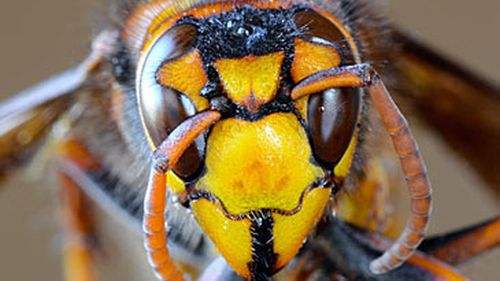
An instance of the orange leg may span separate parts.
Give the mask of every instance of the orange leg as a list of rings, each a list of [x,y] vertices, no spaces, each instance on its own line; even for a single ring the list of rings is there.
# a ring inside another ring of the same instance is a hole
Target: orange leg
[[[89,202],[86,197],[74,181],[67,175],[61,172],[60,177],[61,193],[62,205],[61,209],[64,231],[65,229],[64,259],[63,261],[65,280],[70,281],[95,281],[93,258],[92,251],[95,245],[94,240],[94,236],[93,225],[89,211]]]

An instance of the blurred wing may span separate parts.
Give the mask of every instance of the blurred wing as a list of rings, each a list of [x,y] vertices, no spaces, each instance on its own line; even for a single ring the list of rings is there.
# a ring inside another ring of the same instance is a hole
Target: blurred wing
[[[22,164],[33,155],[49,130],[51,126],[69,106],[72,100],[71,94],[57,99],[48,101],[32,108],[27,108],[26,111],[22,111],[0,117],[0,180],[4,177],[9,170]],[[16,101],[10,101],[1,105],[0,112],[8,109],[11,103]]]
[[[110,40],[114,40],[115,36],[112,32],[104,32],[95,39],[91,53],[82,64],[53,77],[35,86],[0,104],[0,179],[6,176],[8,171],[22,164],[32,156],[39,146],[51,127],[59,118],[74,102],[76,94],[86,90],[94,89],[101,78],[97,75],[100,70],[106,54],[110,52]]]
[[[400,94],[407,99],[418,117],[428,126],[436,132],[460,155],[469,162],[482,178],[500,194],[500,163],[498,159],[500,155],[500,89],[488,83],[479,77],[463,69],[456,64],[445,59],[440,55],[410,37],[395,31],[395,39],[400,45],[400,51],[395,54],[393,61],[397,69],[396,77]]]

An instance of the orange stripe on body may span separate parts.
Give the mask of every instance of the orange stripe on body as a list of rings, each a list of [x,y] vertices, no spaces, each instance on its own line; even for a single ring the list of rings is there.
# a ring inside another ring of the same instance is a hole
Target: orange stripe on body
[[[292,77],[295,83],[297,83],[303,79],[315,73],[339,66],[341,62],[341,57],[335,49],[329,46],[307,42],[301,39],[296,39],[294,44],[295,48],[295,55],[291,70]]]

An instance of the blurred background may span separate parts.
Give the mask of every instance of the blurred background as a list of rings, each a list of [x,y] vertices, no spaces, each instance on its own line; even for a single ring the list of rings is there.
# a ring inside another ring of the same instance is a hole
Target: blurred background
[[[42,1],[3,1],[0,5],[0,100],[79,62],[85,55],[102,11],[106,4],[105,0],[46,0]],[[0,280],[62,280],[60,241],[62,236],[58,228],[57,195],[53,180],[47,180],[48,176],[35,167],[28,173],[39,174],[32,178],[21,172],[0,189]],[[388,2],[388,16],[406,31],[414,33],[431,46],[495,83],[500,85],[500,38],[499,34],[500,22],[500,2],[496,0],[478,0],[474,1],[460,0],[393,0]],[[417,137],[421,145],[435,190],[435,206],[431,229],[432,233],[450,230],[483,220],[499,213],[499,202],[470,171],[466,164],[459,161],[431,132],[417,131]],[[500,250],[496,251],[459,268],[473,280],[497,280],[500,275]],[[107,238],[116,251],[125,246],[137,248],[137,254],[142,256],[140,236],[119,223],[106,227],[114,229],[112,236]],[[119,275],[124,263],[133,264],[134,257],[129,255],[117,256],[107,251],[103,267],[111,268],[115,275],[104,275],[102,280],[139,280],[139,275]],[[145,265],[139,262],[138,269]]]

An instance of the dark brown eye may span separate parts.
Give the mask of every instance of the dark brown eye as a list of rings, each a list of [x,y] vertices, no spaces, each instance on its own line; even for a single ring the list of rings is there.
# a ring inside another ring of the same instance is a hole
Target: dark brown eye
[[[313,151],[316,161],[326,169],[332,170],[345,153],[350,143],[357,124],[361,101],[362,90],[350,88],[340,88],[327,90],[309,97],[307,112],[307,120]],[[356,63],[354,53],[344,29],[334,19],[330,19],[312,10],[305,10],[296,13],[294,19],[296,24],[303,32],[301,39],[308,44],[296,44],[296,52],[292,69],[292,75],[297,82],[312,74],[332,68],[339,67]],[[320,46],[327,46],[333,49],[329,51],[324,51]],[[314,56],[306,55],[313,52]]]
[[[168,61],[174,60],[188,53],[192,48],[196,38],[196,30],[193,26],[187,25],[179,25],[171,29],[161,36],[151,46],[148,50],[142,62],[139,66],[137,92],[140,111],[146,133],[152,146],[157,147],[166,139],[169,133],[190,116],[194,115],[197,111],[197,109],[187,95],[176,90],[159,84],[156,76],[158,71],[163,64]],[[192,146],[188,149],[175,167],[174,172],[182,178],[187,180],[196,174],[200,169],[203,157],[205,144],[203,136],[200,136]]]
[[[317,161],[326,168],[331,170],[344,154],[347,149],[352,137],[357,123],[360,101],[359,89],[331,89],[321,93],[311,96],[308,105],[308,120],[310,135],[312,139],[314,155]]]

